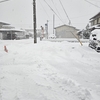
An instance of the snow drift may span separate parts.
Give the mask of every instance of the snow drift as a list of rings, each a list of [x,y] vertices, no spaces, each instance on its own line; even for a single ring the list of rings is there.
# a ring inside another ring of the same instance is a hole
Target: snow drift
[[[70,43],[65,41],[61,42],[37,41],[39,42],[35,44],[34,44],[32,39],[28,39],[30,40],[14,40],[8,41],[0,40],[0,100],[99,100],[100,98],[100,53],[98,53],[94,50],[88,47],[88,43],[84,43],[82,47],[79,43]],[[3,48],[5,44],[8,50],[8,53],[4,52]]]

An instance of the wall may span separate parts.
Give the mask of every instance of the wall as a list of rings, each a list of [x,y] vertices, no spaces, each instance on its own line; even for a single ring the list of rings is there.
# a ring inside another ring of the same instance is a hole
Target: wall
[[[2,40],[3,39],[2,34],[1,32],[0,34],[0,39]]]
[[[55,32],[56,32],[56,36],[57,38],[75,38],[73,34],[77,34],[77,30],[74,27],[70,27],[70,26],[62,26],[62,27],[58,27],[58,28],[57,27]],[[72,34],[72,33],[74,33]]]
[[[100,24],[100,16],[97,17],[90,21],[92,27],[94,25]]]

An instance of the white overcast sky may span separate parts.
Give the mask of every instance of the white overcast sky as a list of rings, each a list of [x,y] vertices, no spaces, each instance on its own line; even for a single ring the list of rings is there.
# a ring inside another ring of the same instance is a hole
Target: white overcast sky
[[[32,4],[33,0],[11,0],[1,3],[0,4],[0,21],[9,23],[14,26],[16,27],[23,28],[32,28],[33,26],[33,6]],[[62,3],[70,19],[73,26],[79,29],[83,29],[88,23],[90,18],[92,17],[100,11],[100,7],[98,7],[100,4],[100,0],[88,0],[90,2],[96,5],[97,5],[97,7],[87,2],[86,1],[86,0],[61,0]],[[62,8],[60,3],[59,0],[36,0],[37,18],[37,28],[40,28],[41,24],[43,27],[47,21],[48,20],[49,20],[48,24],[49,26],[49,30],[52,30],[53,24],[53,12],[48,6],[45,2],[46,1],[49,5],[56,13],[60,18],[60,20],[55,14],[55,27],[60,25],[67,24],[68,26],[68,18],[67,18],[65,13]],[[64,23],[61,22],[63,21]],[[3,0],[0,0],[1,1]]]

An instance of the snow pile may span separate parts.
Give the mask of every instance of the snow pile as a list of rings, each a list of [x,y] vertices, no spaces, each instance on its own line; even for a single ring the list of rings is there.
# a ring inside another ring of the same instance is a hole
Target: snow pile
[[[100,40],[100,29],[96,29],[91,32],[91,33],[96,35],[96,37],[94,37],[98,40]]]
[[[82,47],[79,43],[70,43],[65,41],[61,42],[56,42],[40,41],[39,40],[37,44],[34,44],[32,39],[28,39],[30,40],[15,40],[7,41],[0,40],[0,100],[52,100],[99,100],[100,98],[100,63],[99,59],[100,57],[100,53],[98,53],[94,50],[90,48],[89,48],[87,43],[84,43]],[[5,45],[6,45],[8,50],[8,53],[4,52],[3,47]]]

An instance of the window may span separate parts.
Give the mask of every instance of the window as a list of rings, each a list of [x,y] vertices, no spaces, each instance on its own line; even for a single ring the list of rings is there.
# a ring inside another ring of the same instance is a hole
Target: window
[[[92,20],[91,22],[91,26],[93,26],[94,25]]]
[[[100,18],[98,18],[98,24],[100,24]]]
[[[94,21],[94,25],[98,24],[97,23],[97,19],[95,20]]]

